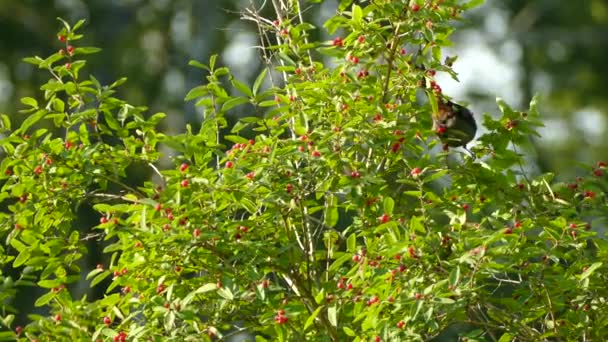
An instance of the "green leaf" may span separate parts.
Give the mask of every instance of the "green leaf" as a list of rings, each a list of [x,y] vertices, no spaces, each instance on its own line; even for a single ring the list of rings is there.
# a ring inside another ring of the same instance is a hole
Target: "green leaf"
[[[515,340],[514,336],[509,333],[504,333],[500,338],[498,341],[499,342],[509,342]]]
[[[353,337],[357,335],[356,334],[355,331],[348,327],[345,326],[344,325],[343,330],[347,336]]]
[[[73,26],[72,31],[75,31],[79,29],[86,21],[85,19],[81,19]]]
[[[472,0],[465,4],[464,4],[463,8],[464,10],[473,9],[471,8],[477,7],[485,3],[485,0]]]
[[[106,270],[94,277],[94,278],[91,282],[90,287],[94,287],[95,286],[106,278],[110,275],[110,272]]]
[[[38,66],[44,61],[43,59],[37,56],[35,57],[31,57],[23,58],[22,61],[24,61],[24,62]]]
[[[194,88],[189,91],[186,96],[184,100],[187,101],[201,97],[209,94],[209,92],[207,86],[203,85]]]
[[[190,60],[188,63],[188,65],[199,68],[209,71],[211,71],[210,70],[209,66],[206,65],[195,60]]]
[[[460,268],[457,264],[456,267],[451,270],[449,278],[449,283],[454,286],[457,286],[458,283],[460,278]]]
[[[339,268],[346,262],[351,259],[351,255],[346,253],[344,253],[337,259],[333,262],[329,269],[331,272],[335,271]]]
[[[354,253],[356,249],[356,233],[352,233],[347,239],[347,250],[352,253]]]
[[[596,270],[604,264],[601,262],[597,262],[595,263],[594,263],[585,270],[580,276],[580,280],[583,280],[587,278]]]
[[[512,108],[501,98],[498,98],[497,97],[496,102],[502,114],[508,117],[512,117],[514,116],[514,112]]]
[[[66,31],[70,32],[71,30],[71,28],[69,24],[63,19],[59,17],[55,18],[62,23]]]
[[[343,11],[347,9],[353,2],[353,0],[341,0],[339,6],[338,10],[341,11]]]
[[[19,129],[17,130],[21,133],[24,133],[33,125],[39,121],[47,114],[46,110],[39,110],[33,114],[29,115],[22,123]]]
[[[213,74],[214,76],[219,78],[219,77],[230,74],[230,72],[229,68],[225,67],[221,67],[219,68],[214,70]]]
[[[314,320],[322,309],[323,309],[323,306],[319,306],[308,318],[305,323],[304,326],[303,330],[304,332],[313,324]]]
[[[249,98],[245,97],[234,97],[236,98],[231,98],[225,102],[223,104],[221,110],[223,112],[229,111],[231,109],[239,105],[249,102]]]
[[[30,258],[31,254],[29,249],[25,249],[23,250],[22,250],[14,261],[13,263],[13,267],[15,268],[20,266],[27,262]]]
[[[96,47],[79,47],[74,49],[74,54],[92,54],[97,53],[101,51],[101,49]]]
[[[363,15],[361,7],[355,4],[353,4],[352,9],[352,21],[356,24],[360,25],[361,24]]]
[[[217,58],[217,54],[213,54],[215,55],[210,56],[210,61],[209,65],[210,71],[215,69],[215,65]]]
[[[430,91],[426,91],[426,92],[428,96],[429,102],[431,106],[432,113],[434,114],[439,112],[438,106],[438,102],[434,92]]]
[[[265,67],[258,76],[254,82],[252,90],[252,92],[254,96],[257,95],[260,88],[265,78],[268,71],[267,67],[266,69]]]
[[[231,290],[225,287],[223,287],[218,289],[217,288],[217,293],[222,297],[225,299],[230,300],[230,301],[234,299],[234,296]]]
[[[337,307],[334,305],[332,306],[330,306],[327,311],[329,321],[332,326],[337,327],[338,325],[337,311]]]
[[[231,78],[231,84],[237,89],[245,95],[249,97],[253,97],[253,94],[249,87],[240,81],[234,78]]]
[[[449,169],[444,169],[431,174],[430,176],[424,177],[423,181],[424,183],[428,183],[440,178],[449,173]]]
[[[38,108],[38,104],[36,99],[29,97],[25,97],[21,98],[21,103],[25,105],[33,108],[36,109]]]
[[[1,114],[0,117],[0,128],[3,130],[10,131],[11,129],[11,123],[10,118],[9,116],[5,114]]]
[[[40,307],[45,305],[49,303],[56,295],[56,293],[52,291],[49,291],[49,292],[38,298],[34,303],[35,307]]]
[[[52,102],[53,111],[54,109],[56,112],[63,113],[65,108],[65,103],[61,100],[58,98],[54,98]]]
[[[395,203],[393,199],[390,197],[385,197],[383,203],[383,207],[384,213],[389,215],[392,214],[394,207]]]
[[[333,195],[329,195],[326,201],[328,207],[326,211],[325,218],[325,225],[332,228],[336,225],[339,219],[339,212],[338,208],[336,204],[337,200],[335,196]]]

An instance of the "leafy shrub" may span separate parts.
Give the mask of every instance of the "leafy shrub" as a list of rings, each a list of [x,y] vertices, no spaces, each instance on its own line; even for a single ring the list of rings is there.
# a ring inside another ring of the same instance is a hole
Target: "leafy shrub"
[[[99,49],[75,46],[82,21],[59,32],[62,50],[48,57],[24,59],[52,75],[42,87],[43,99],[23,98],[25,120],[13,130],[9,116],[2,115],[2,198],[0,260],[2,264],[2,323],[8,330],[0,335],[5,340],[155,340],[195,341],[247,336],[257,341],[432,340],[515,340],[580,339],[601,340],[608,321],[606,306],[606,240],[589,221],[602,225],[606,212],[604,162],[589,168],[589,175],[569,184],[554,183],[552,174],[530,175],[520,150],[541,124],[535,98],[526,112],[515,110],[499,99],[500,117],[483,116],[485,131],[473,148],[477,159],[455,150],[440,152],[430,118],[443,94],[434,77],[437,71],[455,75],[451,68],[452,58],[441,56],[461,12],[479,3],[447,1],[377,1],[364,6],[342,0],[337,14],[324,23],[325,30],[336,37],[327,42],[311,41],[312,24],[303,21],[298,4],[282,9],[278,21],[267,20],[251,9],[243,15],[258,25],[267,66],[250,88],[211,58],[210,63],[190,62],[206,75],[206,82],[186,94],[205,112],[200,131],[168,136],[156,128],[164,113],[151,114],[114,96],[123,80],[104,86],[93,77],[81,77],[86,55]],[[15,327],[15,295],[28,286],[45,290],[35,303],[49,312],[28,315],[27,325]],[[109,263],[88,271],[80,261],[90,250],[92,240],[111,258]],[[81,227],[78,209],[91,204],[101,217],[98,226]],[[88,285],[103,289],[103,298],[75,297],[84,271]],[[126,177],[133,168],[153,175],[140,185],[127,184]],[[225,116],[240,105],[250,114],[228,128]],[[162,169],[160,147],[177,152],[170,168]]]

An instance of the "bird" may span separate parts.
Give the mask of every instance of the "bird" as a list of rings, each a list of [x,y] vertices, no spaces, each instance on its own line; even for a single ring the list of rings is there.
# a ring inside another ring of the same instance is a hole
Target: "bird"
[[[444,149],[451,147],[462,147],[472,155],[474,155],[466,146],[474,137],[476,133],[477,127],[475,119],[471,111],[465,107],[452,101],[438,98],[438,111],[432,114],[433,128],[444,145]]]

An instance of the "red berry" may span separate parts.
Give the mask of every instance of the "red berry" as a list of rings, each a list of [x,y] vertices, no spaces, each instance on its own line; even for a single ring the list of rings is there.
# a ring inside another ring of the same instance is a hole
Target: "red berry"
[[[43,171],[42,166],[38,165],[37,165],[34,170],[34,173],[38,175],[40,175]]]
[[[58,35],[58,37],[57,37],[59,41],[64,42],[66,41],[66,37],[63,35]]]
[[[74,47],[72,45],[68,45],[66,49],[67,52],[70,56],[73,55],[74,51]]]
[[[376,335],[374,338],[374,342],[381,342],[381,340],[380,336]]]
[[[103,319],[103,323],[108,326],[112,323],[112,319],[108,316],[105,316]]]
[[[358,40],[359,43],[364,43],[365,41],[365,37],[366,36],[362,35],[360,36],[359,36],[357,40]]]
[[[183,186],[184,188],[189,186],[189,182],[188,179],[183,179],[185,180],[182,180],[180,184],[181,184],[182,188]]]
[[[15,329],[15,333],[18,335],[20,335],[22,332],[23,331],[23,327],[21,326],[16,326]]]
[[[357,254],[355,254],[354,256],[353,254],[352,260],[357,263],[361,261],[361,256]]]
[[[399,142],[397,142],[393,144],[391,148],[391,151],[394,153],[398,152],[401,146],[401,143]]]
[[[507,234],[508,235],[513,233],[513,229],[509,227],[505,229],[504,230],[504,234]]]
[[[318,150],[314,150],[312,153],[312,156],[317,158],[321,156],[321,154]]]
[[[198,228],[194,229],[193,234],[194,237],[197,238],[200,236],[200,230],[201,229]]]
[[[157,288],[156,290],[157,294],[160,294],[165,291],[166,288],[164,284],[160,284]]]
[[[286,191],[287,193],[291,193],[293,190],[293,185],[291,184],[287,184],[286,187]]]
[[[603,171],[600,169],[595,169],[597,170],[593,170],[595,171],[593,172],[595,176],[600,177],[604,176],[603,175]]]
[[[380,218],[381,223],[386,223],[390,221],[390,217],[387,213],[383,214]]]
[[[516,221],[518,222],[515,222],[514,227],[517,228],[521,228],[522,225],[520,221]]]
[[[462,209],[466,211],[471,207],[469,205],[465,203],[465,204],[462,205]]]
[[[417,177],[421,174],[422,170],[418,167],[415,167],[415,168],[411,170],[410,175],[413,177]]]
[[[420,10],[420,5],[416,4],[414,4],[411,6],[411,10],[414,12],[416,12]]]
[[[354,178],[360,178],[360,173],[356,171],[352,171],[351,173],[351,177]]]
[[[182,163],[180,166],[180,170],[181,172],[185,172],[188,168],[190,166],[186,163]]]
[[[572,223],[569,225],[570,229],[576,229],[577,228],[577,224],[573,223]]]
[[[281,315],[276,315],[275,318],[275,322],[278,324],[286,324],[284,323],[288,322],[288,317]]]
[[[332,45],[335,46],[339,47],[343,46],[343,41],[341,37],[339,37],[335,38],[332,42]]]
[[[438,128],[437,126],[436,133],[439,135],[444,135],[447,130],[448,129],[444,126],[439,126]]]
[[[411,247],[408,247],[408,253],[411,258],[418,258],[417,253],[416,255],[415,248],[413,246],[409,246]]]
[[[161,203],[157,203],[155,206],[155,211],[157,211],[157,212],[161,210],[162,209],[162,205]]]
[[[226,168],[230,169],[233,168],[233,162],[231,161],[227,161],[225,165],[226,167]]]
[[[424,298],[424,295],[420,293],[416,293],[415,295],[415,299],[420,300]]]
[[[103,224],[108,223],[109,221],[109,220],[106,216],[102,216],[100,219],[100,223]]]
[[[405,326],[405,322],[404,321],[400,321],[397,323],[397,327],[400,329],[401,329]]]
[[[54,317],[54,320],[58,322],[60,322],[62,320],[62,316],[60,314],[56,314]]]
[[[255,173],[254,172],[251,172],[247,173],[245,177],[250,180],[253,180],[255,176]]]

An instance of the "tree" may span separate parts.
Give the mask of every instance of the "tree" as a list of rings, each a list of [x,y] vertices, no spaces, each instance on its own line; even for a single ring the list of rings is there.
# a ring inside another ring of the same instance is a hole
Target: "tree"
[[[265,19],[253,7],[242,16],[258,25],[265,68],[250,88],[212,57],[208,63],[189,62],[207,78],[185,96],[205,111],[200,130],[172,136],[157,132],[163,113],[151,114],[114,96],[123,79],[104,86],[94,77],[81,77],[86,55],[99,50],[78,45],[82,21],[72,26],[66,22],[58,36],[65,48],[49,57],[25,59],[51,74],[42,99],[21,98],[27,119],[14,130],[7,115],[2,116],[4,159],[0,166],[2,181],[2,266],[17,277],[3,273],[2,324],[11,330],[1,334],[4,339],[72,340],[112,338],[116,340],[213,340],[246,333],[258,340],[453,340],[454,336],[475,340],[600,339],[606,326],[605,240],[593,230],[589,220],[606,217],[604,161],[589,168],[589,176],[568,184],[553,183],[551,173],[533,178],[525,173],[519,147],[541,124],[535,99],[527,111],[515,110],[499,98],[500,118],[482,117],[486,132],[472,150],[477,159],[454,150],[439,152],[437,135],[431,129],[431,115],[447,97],[433,78],[438,72],[454,73],[440,48],[448,44],[454,20],[478,2],[379,1],[365,5],[342,0],[337,14],[327,20],[323,28],[336,37],[326,43],[310,39],[314,26],[303,21],[298,3],[276,2],[277,20]],[[90,286],[104,289],[102,298],[77,297],[74,285],[84,271],[78,261],[89,252],[87,241],[97,240],[111,260],[87,273]],[[28,320],[15,328],[13,298],[25,285],[47,289],[35,302],[49,313],[28,315]],[[82,205],[92,205],[100,216],[100,223],[80,234],[76,213]],[[123,178],[136,167],[156,174],[153,178],[132,187]],[[226,114],[241,105],[253,114],[227,128]],[[174,150],[174,168],[161,170],[156,165],[164,149]],[[47,128],[51,126],[62,128],[61,135]]]

